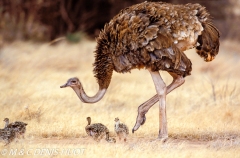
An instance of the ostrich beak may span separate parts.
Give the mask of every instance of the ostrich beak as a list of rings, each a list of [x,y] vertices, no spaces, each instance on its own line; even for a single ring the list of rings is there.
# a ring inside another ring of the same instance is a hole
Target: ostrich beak
[[[68,83],[65,84],[61,86],[60,87],[60,88],[64,88],[68,87]]]

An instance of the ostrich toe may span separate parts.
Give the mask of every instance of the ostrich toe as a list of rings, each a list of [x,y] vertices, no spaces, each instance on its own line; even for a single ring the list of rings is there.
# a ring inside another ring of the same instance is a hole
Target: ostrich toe
[[[137,129],[138,131],[138,128],[146,122],[146,116],[145,115],[139,116],[141,115],[138,115],[135,126],[133,127],[132,132],[133,134]]]

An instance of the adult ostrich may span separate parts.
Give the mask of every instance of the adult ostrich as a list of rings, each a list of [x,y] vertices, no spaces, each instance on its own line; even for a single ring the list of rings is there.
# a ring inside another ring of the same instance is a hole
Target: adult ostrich
[[[136,131],[139,127],[145,123],[146,119],[145,114],[158,100],[160,109],[159,114],[159,134],[158,138],[165,139],[168,137],[166,113],[166,95],[184,83],[184,77],[190,75],[191,69],[191,62],[182,51],[196,47],[196,52],[208,62],[213,60],[218,53],[219,49],[219,31],[213,24],[208,13],[205,8],[199,4],[173,5],[173,4],[158,2],[145,2],[137,4],[122,10],[109,23],[105,24],[104,28],[100,33],[97,39],[97,45],[95,53],[94,72],[96,78],[99,85],[99,91],[92,97],[87,96],[81,83],[78,78],[70,78],[61,88],[70,86],[76,93],[82,102],[87,103],[95,103],[102,99],[110,83],[113,70],[120,73],[124,73],[136,68],[140,69],[143,68],[147,69],[150,73],[154,82],[157,94],[144,103],[139,106],[138,113],[135,126],[133,127],[132,132]],[[159,73],[160,70],[168,72],[174,79],[170,85],[166,86]]]

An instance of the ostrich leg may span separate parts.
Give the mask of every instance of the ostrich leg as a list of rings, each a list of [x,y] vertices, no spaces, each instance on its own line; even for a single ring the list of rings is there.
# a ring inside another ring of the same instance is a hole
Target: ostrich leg
[[[146,119],[145,115],[148,111],[159,99],[157,94],[155,95],[151,98],[142,104],[138,107],[138,114],[134,128],[133,127],[132,132],[133,134],[135,130],[136,131],[139,127],[145,123]],[[173,78],[173,80],[171,84],[167,86],[167,94],[171,92],[173,90],[180,86],[184,83],[184,78],[181,76],[174,73],[170,73],[169,71],[169,73]]]
[[[159,100],[159,134],[158,138],[162,139],[166,139],[168,136],[167,125],[166,108],[166,100],[167,88],[165,84],[158,71],[151,71],[149,68],[149,71],[152,77],[156,90]]]

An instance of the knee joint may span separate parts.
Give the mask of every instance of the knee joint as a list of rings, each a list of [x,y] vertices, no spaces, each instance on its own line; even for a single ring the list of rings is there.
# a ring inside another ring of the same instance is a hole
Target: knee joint
[[[167,87],[165,86],[160,89],[158,90],[157,91],[158,96],[161,96],[166,95],[167,89]]]
[[[176,80],[176,82],[180,84],[180,85],[184,83],[185,81],[185,79],[181,76],[182,77],[178,77]]]

